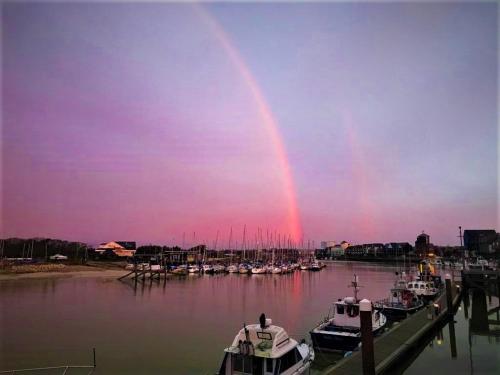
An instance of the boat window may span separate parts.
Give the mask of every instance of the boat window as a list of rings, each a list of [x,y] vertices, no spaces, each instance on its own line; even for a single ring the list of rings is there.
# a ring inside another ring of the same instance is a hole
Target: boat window
[[[266,332],[257,332],[257,336],[258,338],[268,340],[272,340],[272,335],[270,333]]]
[[[425,289],[425,286],[424,285],[420,285],[420,289]]]
[[[296,347],[292,350],[291,350],[284,355],[279,359],[279,366],[276,366],[275,370],[275,374],[278,374],[278,368],[279,370],[279,374],[281,374],[296,364],[301,358],[300,353],[299,353],[297,348]]]
[[[271,373],[273,372],[273,359],[269,358],[267,358],[266,361],[266,372]]]
[[[338,304],[336,305],[337,309],[337,313],[340,314],[344,314],[344,306],[342,304]]]
[[[408,288],[413,288],[413,284],[409,283],[411,284],[408,284]]]
[[[252,372],[252,364],[251,357],[246,355],[238,354],[234,354],[233,357],[233,370],[239,372],[249,374],[253,373]]]

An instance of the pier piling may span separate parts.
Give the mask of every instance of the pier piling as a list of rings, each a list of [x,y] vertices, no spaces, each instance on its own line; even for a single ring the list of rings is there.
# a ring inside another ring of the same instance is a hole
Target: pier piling
[[[363,375],[375,375],[374,347],[373,335],[372,326],[372,305],[370,301],[364,298],[359,304],[360,308],[360,313],[362,352],[362,359]]]
[[[447,313],[450,317],[454,315],[453,308],[453,299],[451,282],[451,278],[450,274],[446,274],[445,277],[446,296],[447,306]]]

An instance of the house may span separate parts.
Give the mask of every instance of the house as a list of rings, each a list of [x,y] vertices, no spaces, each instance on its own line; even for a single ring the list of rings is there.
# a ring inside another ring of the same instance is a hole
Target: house
[[[136,249],[136,242],[130,241],[112,241],[107,243],[101,243],[97,249],[95,250],[98,254],[102,255],[106,252],[112,251],[116,256],[121,257],[130,257],[135,255]]]

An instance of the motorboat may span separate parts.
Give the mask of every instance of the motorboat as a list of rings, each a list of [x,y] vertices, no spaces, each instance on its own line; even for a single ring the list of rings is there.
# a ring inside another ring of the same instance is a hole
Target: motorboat
[[[230,347],[224,349],[224,356],[218,373],[219,375],[254,374],[271,375],[276,374],[291,375],[308,373],[314,357],[314,349],[304,341],[299,342],[288,336],[287,332],[281,327],[272,324],[272,319],[267,319],[263,313],[259,320],[259,324],[244,325],[235,337]]]
[[[423,300],[418,298],[418,297],[412,290],[407,289],[405,279],[400,279],[395,282],[394,288],[390,289],[390,296],[385,299],[374,302],[374,308],[382,312],[386,316],[388,320],[397,321],[404,319],[409,315],[414,313],[424,306]]]
[[[354,297],[346,297],[335,302],[327,317],[317,326],[313,329],[310,333],[314,348],[324,351],[344,351],[342,352],[352,351],[360,345],[361,341],[361,332],[359,310],[359,301],[357,297],[358,287],[358,280],[356,274],[352,286],[354,289]],[[372,328],[374,336],[382,332],[387,322],[387,318],[382,312],[372,309]]]
[[[200,267],[197,265],[190,265],[188,268],[188,273],[192,274],[199,273],[200,271]]]
[[[438,293],[438,289],[435,287],[434,282],[425,280],[414,280],[407,283],[407,289],[412,292],[419,297],[427,300],[431,300],[435,298]]]

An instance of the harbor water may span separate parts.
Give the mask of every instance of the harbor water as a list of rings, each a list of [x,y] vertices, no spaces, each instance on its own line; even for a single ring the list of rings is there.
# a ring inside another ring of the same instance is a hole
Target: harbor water
[[[140,282],[136,284],[131,281],[122,282],[109,278],[82,277],[0,281],[1,326],[0,341],[0,370],[47,366],[92,364],[92,348],[96,348],[97,362],[96,374],[212,374],[217,372],[224,348],[230,345],[235,335],[244,323],[256,323],[262,311],[276,324],[284,327],[292,338],[309,340],[308,331],[327,315],[333,300],[352,294],[350,283],[354,274],[358,275],[361,288],[360,297],[373,300],[385,298],[394,281],[395,266],[354,262],[334,262],[320,272],[300,271],[285,275],[200,275],[172,276],[165,280]],[[449,354],[439,344],[424,348],[420,356],[405,370],[409,373],[422,373],[428,366],[445,371],[456,367],[464,369],[460,361],[482,358],[487,349],[487,358],[499,358],[489,352],[498,353],[500,348],[498,339],[473,338],[474,347],[469,351],[467,336],[468,324],[461,309],[455,325],[459,360],[443,361]],[[322,368],[340,357],[317,352],[313,373],[319,373]],[[489,308],[493,308],[498,299],[493,298]],[[442,337],[447,341],[447,327]],[[86,373],[73,370],[67,374]]]

